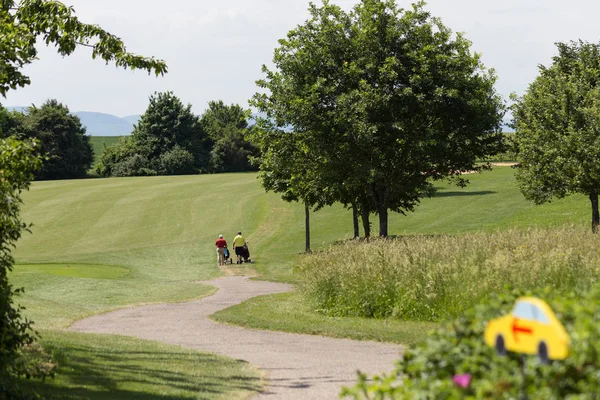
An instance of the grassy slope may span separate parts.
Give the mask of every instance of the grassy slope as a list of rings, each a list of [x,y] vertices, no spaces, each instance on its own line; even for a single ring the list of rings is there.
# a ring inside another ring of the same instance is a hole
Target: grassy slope
[[[109,146],[119,141],[120,136],[90,136],[90,142],[92,146],[94,153],[94,163],[96,162],[104,150],[104,148]]]
[[[30,192],[25,194],[24,218],[34,224],[33,235],[26,234],[19,243],[16,256],[19,263],[90,263],[125,267],[130,271],[124,278],[99,282],[78,278],[49,276],[39,279],[40,272],[17,267],[13,278],[15,283],[31,289],[23,301],[42,328],[65,326],[69,321],[87,314],[124,305],[144,302],[173,301],[205,295],[208,289],[192,282],[218,276],[214,252],[214,241],[221,232],[230,240],[238,229],[243,230],[249,242],[256,268],[267,279],[292,281],[292,262],[303,249],[304,239],[302,205],[283,203],[276,194],[264,194],[253,173],[198,176],[103,179],[71,181],[36,182]],[[568,223],[587,224],[588,202],[580,195],[537,208],[523,199],[517,189],[511,168],[504,167],[488,173],[469,176],[472,183],[466,190],[445,186],[436,197],[424,200],[416,212],[405,216],[391,214],[389,231],[393,234],[427,234],[500,229],[511,226],[554,225]],[[352,229],[350,212],[337,205],[313,214],[312,229],[313,247],[317,249],[335,241],[349,237]],[[56,318],[61,313],[67,317],[58,324]],[[84,307],[72,312],[69,307]],[[374,217],[374,230],[378,226]]]
[[[35,319],[38,328],[53,329],[67,326],[74,320],[87,315],[132,304],[190,299],[208,294],[211,289],[193,282],[218,276],[213,243],[220,232],[230,240],[238,229],[243,230],[249,242],[257,270],[267,279],[293,281],[292,265],[304,246],[303,209],[301,205],[283,203],[276,194],[264,194],[254,174],[229,174],[225,175],[105,179],[71,181],[37,182],[25,196],[24,218],[34,224],[33,235],[26,234],[19,243],[16,257],[20,264],[61,264],[47,267],[18,265],[11,278],[15,286],[25,286],[27,293],[19,301],[28,307],[26,315]],[[405,216],[393,214],[390,219],[390,233],[395,234],[418,234],[451,233],[482,229],[493,230],[511,226],[558,225],[570,222],[584,225],[588,218],[588,203],[581,195],[540,207],[534,207],[519,194],[510,168],[500,168],[490,173],[471,176],[472,185],[465,189],[441,186],[442,191],[434,199],[424,199],[416,213]],[[235,309],[229,317],[221,315],[221,319],[242,323],[247,319],[261,321],[260,326],[311,333],[316,332],[333,335],[390,340],[377,334],[378,329],[388,329],[385,321],[362,322],[358,320],[333,321],[312,313],[292,295],[283,303],[257,299]],[[348,238],[352,232],[351,213],[337,206],[313,214],[312,225],[313,248],[321,248],[337,240]],[[116,266],[114,279],[97,279],[64,273],[66,266],[77,263]],[[81,336],[71,340],[90,343],[94,341]],[[405,336],[400,341],[410,342],[418,339]],[[290,323],[280,321],[284,314]]]

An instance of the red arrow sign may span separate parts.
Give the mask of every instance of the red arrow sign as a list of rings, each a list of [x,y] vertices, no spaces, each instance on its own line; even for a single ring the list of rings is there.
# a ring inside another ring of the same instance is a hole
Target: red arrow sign
[[[533,330],[530,328],[525,327],[521,326],[518,326],[518,322],[519,322],[518,318],[514,318],[513,321],[512,325],[512,329],[513,335],[515,342],[519,341],[518,337],[518,333],[531,335],[532,333],[533,335]]]

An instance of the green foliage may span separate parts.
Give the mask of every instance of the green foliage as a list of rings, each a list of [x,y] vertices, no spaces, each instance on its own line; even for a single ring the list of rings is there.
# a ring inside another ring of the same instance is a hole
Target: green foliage
[[[150,105],[140,120],[129,140],[124,140],[114,146],[108,147],[102,155],[96,167],[96,172],[102,176],[178,175],[206,172],[237,172],[253,170],[249,160],[258,155],[258,148],[245,138],[249,130],[247,120],[248,112],[237,105],[226,106],[223,102],[210,101],[208,110],[199,118],[192,113],[190,105],[185,106],[172,92],[154,94],[150,99]]]
[[[31,372],[22,361],[22,352],[24,347],[33,343],[34,339],[34,334],[31,328],[32,322],[22,317],[23,308],[13,306],[13,297],[22,293],[22,289],[16,289],[8,282],[8,273],[12,270],[14,261],[11,251],[21,236],[23,230],[28,230],[29,226],[24,223],[20,217],[21,201],[21,193],[28,189],[35,172],[41,167],[41,161],[36,155],[37,150],[35,142],[19,141],[13,138],[0,140],[0,399],[4,396],[15,396],[13,383],[16,376],[26,373]]]
[[[194,156],[188,151],[176,145],[173,149],[161,154],[159,158],[159,174],[164,175],[177,175],[192,174],[196,172],[194,160]]]
[[[529,87],[527,92],[513,107],[520,168],[517,172],[517,178],[522,192],[526,198],[540,204],[575,193],[582,193],[589,196],[592,202],[592,226],[595,231],[600,221],[598,213],[598,192],[600,188],[600,166],[598,162],[600,155],[600,87],[598,80],[600,73],[600,44],[581,42],[557,43],[558,55],[553,58],[553,63],[548,67],[540,66],[540,74]]]
[[[208,156],[210,140],[202,127],[200,120],[191,110],[191,105],[186,106],[171,92],[152,94],[148,108],[141,118],[130,137],[122,139],[119,143],[106,148],[96,167],[96,172],[102,176],[144,176],[155,175],[188,174],[204,171],[208,168]]]
[[[572,227],[550,230],[532,229],[449,236],[406,236],[394,240],[363,243],[350,242],[335,246],[326,251],[301,258],[297,269],[302,273],[301,290],[315,304],[315,308],[328,315],[339,316],[393,317],[398,319],[422,321],[444,321],[459,316],[467,309],[485,300],[492,293],[501,292],[506,286],[523,290],[551,287],[558,293],[569,293],[587,288],[600,280],[600,256],[597,251],[598,239],[592,234]]]
[[[112,145],[116,143],[121,140],[122,136],[90,136],[90,142],[94,155],[94,167],[107,147]]]
[[[40,144],[40,152],[45,159],[42,168],[36,175],[36,179],[66,179],[83,178],[91,166],[94,156],[89,136],[85,134],[86,130],[77,116],[71,114],[66,106],[54,100],[49,100],[40,107],[31,106],[22,120],[22,133],[24,137],[36,139]]]
[[[210,163],[209,170],[212,172],[237,172],[255,170],[249,160],[258,155],[258,150],[254,144],[247,140],[249,111],[243,109],[238,105],[234,104],[227,106],[221,101],[209,101],[209,107],[203,114],[201,118],[201,123],[206,133],[210,136],[212,143],[212,148],[210,152]]]
[[[518,290],[502,296],[496,296],[466,312],[451,324],[431,335],[426,342],[407,351],[391,374],[378,376],[369,382],[363,374],[354,388],[344,389],[343,395],[357,399],[451,399],[477,398],[494,399],[513,399],[521,397],[523,383],[520,372],[520,357],[514,354],[500,358],[493,348],[486,345],[483,340],[486,323],[491,319],[507,314],[511,310],[517,295],[533,294],[547,301],[565,327],[572,340],[569,357],[563,361],[556,361],[549,365],[540,364],[537,357],[528,357],[525,362],[525,391],[528,399],[595,399],[600,390],[597,377],[600,370],[600,310],[597,305],[600,300],[600,289],[596,287],[588,292],[557,293],[552,289],[537,290],[533,292]],[[460,388],[453,384],[452,379],[455,374],[471,374],[471,382],[467,388]]]
[[[463,186],[467,181],[459,176],[462,171],[484,169],[477,160],[502,149],[500,126],[504,105],[493,87],[496,79],[494,72],[486,70],[478,55],[471,52],[470,43],[460,34],[455,35],[437,19],[424,10],[424,2],[417,3],[409,10],[399,9],[394,1],[364,0],[348,13],[326,1],[321,7],[311,4],[309,21],[291,31],[275,50],[273,71],[263,67],[266,77],[256,83],[268,92],[255,94],[252,104],[267,115],[261,122],[259,134],[274,136],[299,135],[301,153],[310,158],[312,175],[294,169],[291,177],[304,181],[303,186],[347,204],[360,204],[362,209],[377,212],[380,217],[380,235],[387,236],[387,210],[403,213],[414,210],[423,195],[431,195],[435,190],[431,181],[451,177]],[[261,169],[267,171],[274,164],[264,157]],[[285,141],[276,139],[273,146],[286,146]],[[298,159],[304,160],[303,156],[290,159],[294,165]],[[295,132],[285,132],[291,124]]]
[[[486,162],[515,162],[517,159],[517,147],[515,139],[515,134],[512,132],[504,132],[502,140],[502,151],[495,154],[484,157],[479,161]]]
[[[0,4],[0,35],[2,39],[0,44],[3,56],[0,62],[0,95],[6,95],[7,91],[30,84],[30,78],[21,72],[24,66],[33,62],[37,55],[36,44],[39,39],[47,45],[55,45],[58,53],[64,56],[72,54],[79,45],[92,48],[92,58],[98,58],[122,68],[141,69],[161,75],[167,72],[167,66],[163,61],[145,57],[128,52],[125,45],[121,39],[98,26],[82,23],[74,14],[74,10],[58,1],[48,0],[2,0]]]

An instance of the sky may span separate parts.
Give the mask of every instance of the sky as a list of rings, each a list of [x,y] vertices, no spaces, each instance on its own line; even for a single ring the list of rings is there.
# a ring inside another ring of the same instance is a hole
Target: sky
[[[67,105],[73,111],[92,111],[124,116],[143,113],[148,105],[148,97],[156,91],[172,91],[199,114],[205,110],[209,101],[216,100],[248,106],[248,99],[258,90],[254,82],[262,77],[261,65],[270,65],[277,40],[286,36],[287,32],[308,18],[308,0],[123,0],[63,0],[65,4],[73,6],[82,22],[97,24],[123,39],[129,51],[166,60],[169,70],[168,74],[158,78],[145,72],[120,69],[91,58],[89,49],[81,48],[69,57],[62,58],[51,48],[39,45],[39,59],[24,69],[32,81],[32,85],[9,92],[0,102],[7,106],[39,105],[49,98],[55,98]],[[538,64],[548,65],[556,51],[554,43],[581,39],[593,42],[600,42],[600,29],[597,24],[600,2],[589,0],[429,0],[427,8],[453,31],[463,32],[473,44],[471,49],[481,54],[485,65],[496,70],[498,77],[497,90],[507,101],[511,92],[522,95],[538,73]],[[357,3],[353,0],[331,0],[347,10]],[[396,0],[401,7],[409,7],[412,1]]]

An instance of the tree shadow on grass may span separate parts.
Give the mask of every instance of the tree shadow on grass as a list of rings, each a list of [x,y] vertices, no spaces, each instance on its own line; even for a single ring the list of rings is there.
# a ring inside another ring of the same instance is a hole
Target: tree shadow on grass
[[[498,193],[494,191],[439,191],[441,192],[436,192],[433,197],[453,197],[474,196],[479,196],[493,194]]]
[[[64,345],[56,353],[56,359],[59,366],[56,380],[49,379],[43,382],[33,380],[24,382],[24,387],[50,400],[86,400],[160,400],[209,399],[240,391],[260,392],[262,388],[260,377],[240,376],[239,371],[242,361],[218,358],[205,354],[185,351],[177,352],[145,352],[106,350],[78,345]]]

